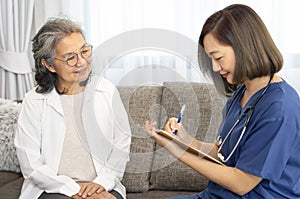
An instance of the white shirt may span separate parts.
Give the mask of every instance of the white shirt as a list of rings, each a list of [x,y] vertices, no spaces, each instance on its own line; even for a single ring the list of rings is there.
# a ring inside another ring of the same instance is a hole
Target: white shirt
[[[17,154],[22,172],[25,179],[22,188],[20,199],[37,199],[43,191],[50,193],[59,193],[64,194],[70,197],[78,192],[80,188],[76,181],[68,176],[62,175],[57,175],[63,147],[63,143],[66,129],[63,113],[63,109],[59,98],[59,94],[53,89],[49,94],[39,94],[33,89],[27,93],[23,102],[18,122],[19,130],[16,134],[15,141]],[[122,103],[117,89],[108,81],[102,78],[93,77],[85,89],[84,103],[82,116],[86,139],[92,155],[97,176],[93,181],[101,185],[108,191],[113,189],[117,191],[125,198],[126,196],[125,188],[120,182],[123,176],[126,164],[129,160],[129,153],[131,138],[131,133],[127,114]]]

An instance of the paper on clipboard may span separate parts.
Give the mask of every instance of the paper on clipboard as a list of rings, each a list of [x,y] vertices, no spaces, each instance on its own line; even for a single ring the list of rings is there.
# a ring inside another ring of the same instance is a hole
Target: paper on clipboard
[[[156,132],[161,135],[173,141],[186,150],[188,150],[187,151],[199,156],[203,156],[205,158],[221,165],[225,165],[223,163],[215,158],[204,152],[198,149],[183,142],[177,138],[173,135],[163,130],[159,129],[157,129]]]

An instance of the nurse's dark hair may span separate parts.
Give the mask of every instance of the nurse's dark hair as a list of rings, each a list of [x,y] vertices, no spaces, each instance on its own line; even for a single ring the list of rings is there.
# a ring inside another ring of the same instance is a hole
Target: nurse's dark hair
[[[42,26],[32,40],[32,50],[35,63],[35,79],[37,83],[36,92],[41,93],[49,93],[54,88],[60,93],[57,86],[58,82],[57,81],[57,77],[56,73],[50,72],[42,63],[43,58],[47,63],[49,65],[54,65],[54,61],[56,56],[56,46],[63,38],[72,34],[73,33],[80,33],[84,38],[84,34],[79,24],[76,23],[66,18],[51,18]]]
[[[225,94],[228,94],[235,90],[237,86],[242,83],[247,79],[251,80],[255,78],[273,74],[281,70],[283,63],[283,59],[282,55],[276,46],[263,21],[253,9],[245,5],[239,4],[233,4],[215,13],[208,18],[204,24],[199,39],[198,59],[200,68],[203,72],[212,78],[218,91]],[[203,51],[204,45],[203,43],[205,36],[210,33],[222,45],[231,46],[234,50],[236,62],[234,78],[234,84],[227,83],[226,79],[223,79],[220,74],[213,71],[211,61],[207,65],[207,55],[204,55]]]

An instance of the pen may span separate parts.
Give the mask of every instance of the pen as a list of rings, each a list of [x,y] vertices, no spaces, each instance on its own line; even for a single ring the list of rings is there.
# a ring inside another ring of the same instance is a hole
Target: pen
[[[185,105],[183,105],[180,111],[177,121],[177,123],[180,123],[185,109]],[[176,135],[177,134],[177,130],[178,129],[174,130],[173,134]]]

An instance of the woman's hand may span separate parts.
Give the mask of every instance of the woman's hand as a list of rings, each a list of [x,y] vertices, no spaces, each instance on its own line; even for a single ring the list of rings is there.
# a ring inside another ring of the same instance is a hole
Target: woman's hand
[[[156,126],[156,122],[151,123],[148,121],[146,121],[145,124],[145,131],[148,135],[149,136],[151,137],[155,135],[156,133],[155,134]]]
[[[148,136],[154,140],[160,145],[163,147],[164,147],[170,143],[170,140],[160,135],[155,132],[156,128],[156,122],[151,123],[148,121],[146,121],[145,124],[145,131],[148,135]]]
[[[172,133],[176,130],[180,129],[181,124],[179,123],[177,123],[177,121],[178,119],[174,117],[170,118],[169,119],[164,127],[164,130],[170,133]]]
[[[110,193],[106,191],[101,191],[103,192],[97,193],[97,192],[90,196],[88,196],[84,199],[116,199],[116,197],[111,194]],[[77,195],[79,194],[77,194],[71,198],[76,199],[82,199],[84,198]]]
[[[193,138],[186,132],[181,123],[177,123],[178,118],[172,117],[167,122],[164,128],[164,130],[172,134],[173,134],[174,131],[177,130],[177,132],[175,136],[185,143],[189,145],[193,142],[194,138]]]
[[[146,121],[145,124],[145,132],[154,140],[161,146],[165,148],[172,154],[177,158],[179,159],[185,152],[183,149],[171,140],[155,132],[156,126],[156,122],[151,123],[148,121]]]
[[[96,193],[91,196],[92,197],[87,197],[87,199],[116,199],[116,197],[108,192],[106,191],[104,191],[100,193]]]
[[[75,199],[83,198],[83,199],[91,197],[92,195],[96,193],[96,194],[100,194],[102,192],[106,191],[104,187],[96,183],[92,182],[87,182],[89,183],[83,183],[82,182],[81,187],[79,191],[76,195],[72,196]]]

